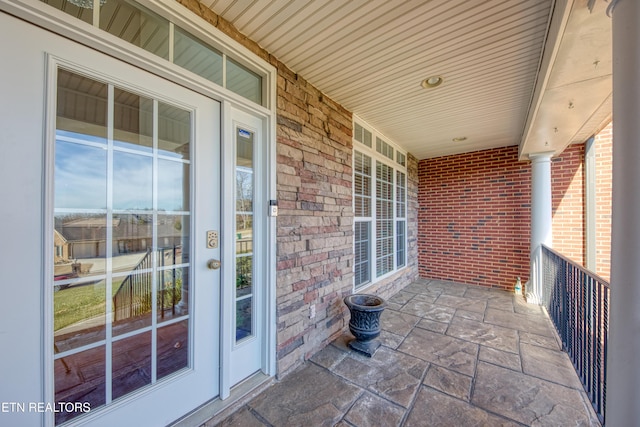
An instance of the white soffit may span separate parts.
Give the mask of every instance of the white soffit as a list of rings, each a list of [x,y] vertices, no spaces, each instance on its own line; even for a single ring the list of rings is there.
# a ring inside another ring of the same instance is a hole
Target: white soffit
[[[395,1],[381,0],[202,0],[203,4],[233,24],[239,31],[255,41],[286,65],[331,98],[356,114],[390,139],[420,159],[504,146],[518,145],[522,138],[554,5],[554,0],[472,0]],[[443,76],[444,82],[434,89],[422,89],[420,82],[433,74]],[[464,142],[452,142],[455,137],[467,137]]]
[[[559,155],[570,143],[583,142],[609,122],[612,116],[612,43],[611,20],[605,12],[609,4],[601,0],[576,0],[567,4],[570,9],[566,25],[555,41],[550,40],[555,46],[557,54],[552,64],[546,71],[546,82],[540,79],[533,105],[538,105],[530,113],[520,149],[520,155],[523,159],[536,152],[552,152]],[[554,47],[547,46],[544,53],[550,52]]]

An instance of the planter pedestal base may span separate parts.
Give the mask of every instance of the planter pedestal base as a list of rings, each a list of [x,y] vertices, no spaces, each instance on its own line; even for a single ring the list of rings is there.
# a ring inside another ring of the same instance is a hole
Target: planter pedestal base
[[[351,349],[355,351],[363,354],[371,358],[375,353],[377,349],[381,346],[381,342],[378,340],[373,340],[365,342],[359,341],[355,339],[349,342],[348,345]]]

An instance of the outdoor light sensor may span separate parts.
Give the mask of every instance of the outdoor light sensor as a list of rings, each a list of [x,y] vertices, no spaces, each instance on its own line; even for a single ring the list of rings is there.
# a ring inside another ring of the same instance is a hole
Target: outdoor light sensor
[[[443,82],[443,78],[440,76],[431,76],[421,82],[421,86],[426,89],[438,87]]]

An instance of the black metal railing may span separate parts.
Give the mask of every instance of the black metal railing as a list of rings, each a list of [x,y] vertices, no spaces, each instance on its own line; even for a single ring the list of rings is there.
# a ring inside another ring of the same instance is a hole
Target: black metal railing
[[[542,245],[543,285],[543,299],[547,310],[560,336],[564,349],[568,354],[601,423],[604,423],[606,404],[606,365],[609,324],[610,290],[608,282],[551,249]]]
[[[113,318],[115,322],[143,315],[151,312],[153,302],[152,298],[153,286],[153,262],[152,251],[148,250],[145,255],[122,282],[113,297]],[[168,309],[175,316],[175,308],[181,297],[181,287],[182,278],[177,276],[178,270],[174,269],[164,270],[160,273],[157,294],[159,315],[163,318]],[[158,258],[161,268],[165,266],[166,257],[171,257],[168,261],[171,265],[175,265],[177,256],[181,251],[180,247],[158,248]],[[171,277],[166,277],[167,273]]]
[[[120,320],[137,316],[142,314],[147,311],[146,301],[143,301],[143,296],[151,295],[152,289],[152,274],[149,270],[153,267],[152,251],[149,249],[146,254],[123,281],[113,297],[113,310],[114,322]]]

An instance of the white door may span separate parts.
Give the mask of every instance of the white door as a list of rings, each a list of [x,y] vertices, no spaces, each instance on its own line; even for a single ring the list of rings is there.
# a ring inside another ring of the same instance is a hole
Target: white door
[[[42,411],[46,426],[70,421],[77,424],[159,426],[175,420],[219,394],[220,271],[215,262],[221,255],[216,236],[220,229],[220,104],[156,76],[29,25],[2,16],[7,32],[14,35],[11,47],[36,62],[44,59],[46,67],[25,70],[5,68],[3,76],[19,87],[38,87],[46,80],[47,89],[24,103],[47,101],[42,115],[37,107],[29,118],[15,118],[28,127],[44,128],[44,139],[23,141],[37,149],[44,144],[44,235],[43,320],[44,402],[58,410]],[[25,292],[23,310],[39,321],[39,305]],[[32,321],[22,325],[26,337],[39,329]],[[38,229],[38,225],[16,221],[14,228]]]
[[[231,107],[231,136],[228,142],[232,150],[226,150],[233,155],[229,163],[235,165],[235,170],[227,172],[229,179],[234,185],[225,187],[228,191],[233,189],[234,194],[224,200],[234,200],[233,213],[229,220],[230,228],[236,232],[227,258],[235,258],[235,268],[230,275],[225,275],[223,297],[226,302],[225,307],[231,307],[224,323],[225,346],[229,369],[225,370],[223,384],[234,385],[260,370],[267,371],[264,365],[265,357],[266,326],[265,322],[266,304],[266,294],[268,279],[266,260],[267,244],[266,237],[268,224],[266,174],[264,167],[266,163],[266,151],[263,136],[263,123],[260,118]]]
[[[88,402],[93,410],[134,399],[133,405],[121,405],[138,413],[159,413],[158,422],[172,421],[217,394],[217,324],[219,313],[219,273],[214,265],[208,268],[208,259],[220,259],[215,237],[207,237],[209,232],[219,233],[219,148],[215,123],[220,117],[218,103],[151,76],[102,58],[99,75],[62,64],[56,65],[56,118],[54,150],[53,202],[54,270],[49,284],[52,290],[55,402]],[[57,421],[64,421],[78,413],[57,413]],[[100,415],[100,422],[108,423],[105,415]],[[112,417],[122,420],[115,410]]]

